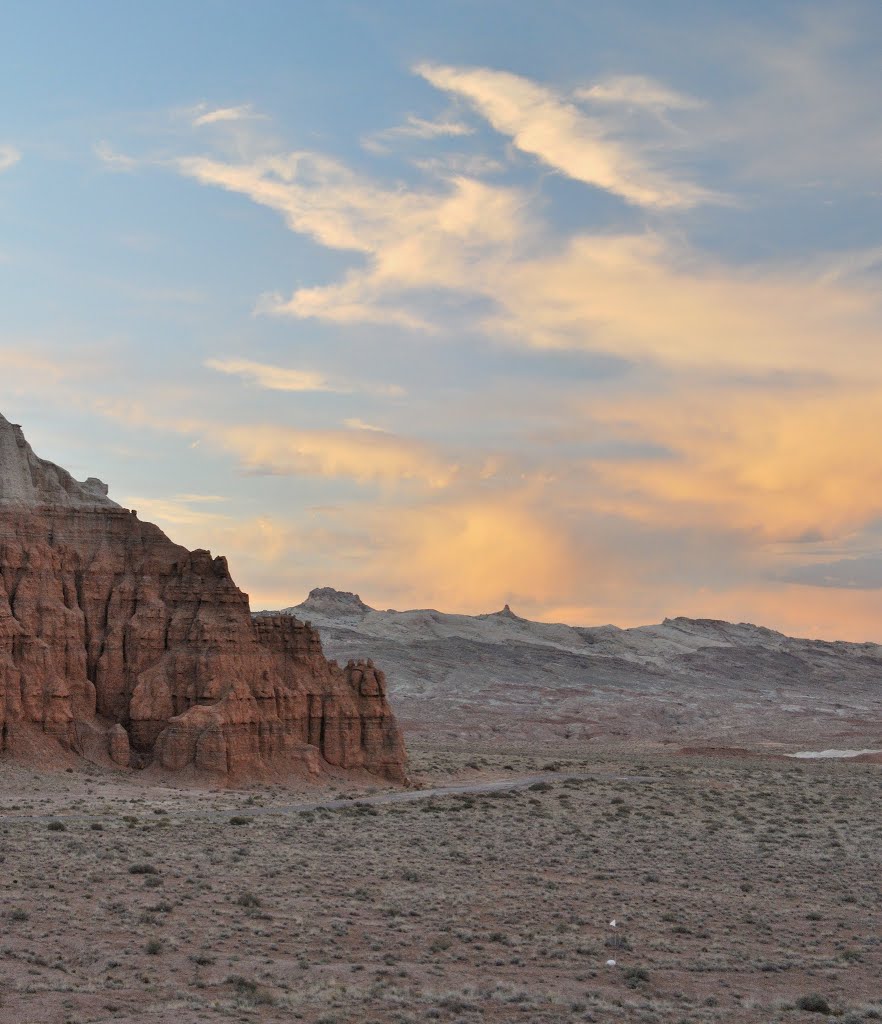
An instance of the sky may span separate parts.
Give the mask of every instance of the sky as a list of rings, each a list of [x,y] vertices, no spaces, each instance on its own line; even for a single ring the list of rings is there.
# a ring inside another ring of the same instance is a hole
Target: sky
[[[36,451],[77,475],[106,479],[114,498],[186,545],[224,554],[255,609],[295,605],[316,585],[356,591],[372,606],[479,613],[510,604],[519,614],[548,621],[629,626],[678,615],[757,622],[795,635],[882,642],[882,5],[876,3],[534,0],[309,0],[154,0],[149,5],[5,0],[0,26],[0,412],[22,425]]]

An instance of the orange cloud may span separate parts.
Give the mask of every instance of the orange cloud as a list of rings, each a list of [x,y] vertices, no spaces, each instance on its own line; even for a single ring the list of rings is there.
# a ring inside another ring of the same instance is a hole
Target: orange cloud
[[[240,377],[265,389],[296,392],[344,392],[349,389],[331,384],[322,374],[315,372],[281,367],[245,359],[231,358],[218,359],[212,358],[205,361],[206,366],[221,373]]]
[[[669,459],[596,462],[593,467],[601,480],[602,505],[607,509],[656,525],[688,523],[749,531],[768,541],[812,533],[830,537],[856,530],[882,514],[882,452],[877,441],[882,431],[882,387],[821,389],[771,390],[695,386],[664,397],[628,398],[591,407],[591,416],[610,424],[623,434],[670,448],[675,455]]]
[[[487,496],[465,495],[424,505],[381,510],[358,509],[359,524],[369,530],[369,546],[356,565],[346,566],[347,580],[389,603],[481,613],[499,607],[507,600],[549,601],[557,593],[570,589],[574,569],[566,541],[544,518],[541,511],[519,494]]]
[[[266,425],[219,428],[216,440],[227,450],[233,453],[249,468],[275,473],[348,478],[358,482],[417,483],[432,489],[441,489],[450,485],[459,472],[456,464],[446,462],[427,445],[383,432],[364,429],[312,431]]]
[[[735,622],[748,622],[772,628],[791,636],[857,642],[882,642],[878,593],[847,590],[822,590],[804,586],[761,584],[714,590],[696,585],[692,588],[659,586],[621,594],[620,599],[606,602],[562,605],[554,603],[536,611],[538,620],[589,626],[610,623],[623,627],[631,627],[656,623],[667,617],[682,615],[695,618],[714,618]]]
[[[491,287],[501,311],[484,325],[488,331],[501,330],[539,348],[577,348],[609,352],[629,358],[686,366],[833,372],[863,378],[867,372],[882,379],[882,366],[877,357],[882,308],[877,290],[859,286],[843,278],[806,270],[765,267],[744,272],[691,256],[654,235],[578,236],[561,253],[510,265]],[[837,357],[831,369],[831,339],[835,339]]]

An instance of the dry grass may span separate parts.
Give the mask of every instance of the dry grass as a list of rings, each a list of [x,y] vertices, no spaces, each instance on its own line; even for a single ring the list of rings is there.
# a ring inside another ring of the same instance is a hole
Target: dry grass
[[[291,793],[177,794],[71,775],[42,778],[0,769],[0,1021],[8,1024],[115,1021],[299,1020],[326,1024],[448,1022],[751,1022],[882,1021],[882,915],[880,911],[880,769],[875,765],[677,760],[648,755],[602,765],[587,757],[568,757],[560,767],[653,777],[560,782],[512,793],[436,798],[405,805],[374,806],[355,799],[342,810],[250,815],[235,812],[292,803]],[[545,767],[551,759],[533,754],[422,749],[414,759],[422,778],[500,777]]]

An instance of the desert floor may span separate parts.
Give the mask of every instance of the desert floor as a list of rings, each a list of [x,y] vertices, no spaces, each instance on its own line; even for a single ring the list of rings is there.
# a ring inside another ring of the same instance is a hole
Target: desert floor
[[[441,749],[423,743],[412,751],[413,777],[424,786],[518,778],[545,771],[593,773],[591,778],[536,782],[518,790],[428,797],[409,803],[385,803],[378,785],[336,781],[324,789],[179,790],[104,771],[44,774],[0,764],[0,1023],[302,1021],[326,1024],[446,1022],[773,1022],[882,1020],[882,766],[869,764],[580,751]],[[341,807],[298,811],[293,806],[342,796]]]

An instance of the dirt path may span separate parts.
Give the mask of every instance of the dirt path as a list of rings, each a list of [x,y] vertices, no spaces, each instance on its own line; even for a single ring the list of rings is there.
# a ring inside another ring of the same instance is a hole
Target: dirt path
[[[169,822],[183,822],[197,820],[226,820],[231,816],[254,817],[269,815],[284,815],[321,810],[335,810],[363,806],[370,806],[405,803],[449,796],[483,794],[524,789],[539,783],[553,784],[557,782],[590,780],[648,782],[660,780],[652,776],[594,772],[590,773],[546,772],[495,780],[421,789],[396,790],[360,797],[338,798],[291,804],[245,805],[221,810],[192,809],[184,813],[172,811],[163,817]],[[52,821],[75,822],[106,822],[106,816],[69,813],[46,813],[40,814],[0,813],[0,823],[7,824],[28,822],[45,823]]]
[[[392,791],[360,798],[344,799],[271,807],[243,808],[241,814],[288,813],[324,809],[332,810],[359,805],[378,805],[404,803],[439,797],[489,793],[522,789],[538,783],[552,783],[570,780],[584,781],[599,779],[609,781],[635,781],[644,782],[655,781],[655,777],[625,775],[609,773],[583,773],[548,772],[497,780],[423,789]]]

